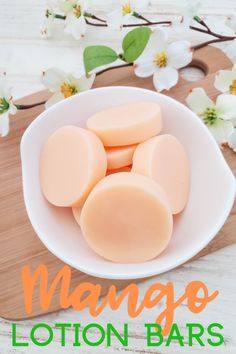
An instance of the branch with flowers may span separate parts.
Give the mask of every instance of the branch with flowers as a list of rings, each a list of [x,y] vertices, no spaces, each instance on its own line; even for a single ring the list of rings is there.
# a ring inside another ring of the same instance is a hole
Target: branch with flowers
[[[61,100],[91,88],[96,76],[111,70],[131,66],[134,70],[135,75],[139,77],[152,77],[155,89],[159,92],[170,89],[177,84],[179,77],[179,69],[191,64],[193,52],[213,43],[228,42],[232,43],[227,48],[228,53],[233,51],[236,58],[236,14],[227,19],[226,24],[231,31],[229,36],[211,30],[210,26],[206,22],[199,14],[200,4],[195,1],[189,1],[188,5],[184,7],[179,20],[153,21],[142,15],[142,11],[148,4],[149,0],[120,0],[120,5],[103,18],[99,17],[91,11],[86,0],[57,0],[46,9],[45,21],[42,30],[42,35],[46,38],[50,37],[56,21],[61,21],[65,32],[71,35],[77,40],[82,39],[86,34],[88,26],[108,29],[122,32],[123,28],[132,28],[122,39],[122,51],[118,53],[112,48],[102,45],[87,46],[84,50],[83,57],[85,74],[79,77],[75,75],[66,73],[61,70],[52,68],[43,73],[42,82],[53,94],[45,104],[46,108]],[[230,71],[220,71],[215,80],[215,87],[222,92],[214,103],[201,88],[194,89],[186,99],[188,106],[197,113],[210,130],[220,145],[227,144],[236,152],[236,66]],[[9,114],[15,114],[17,110],[28,109],[46,102],[42,102],[30,105],[14,105],[12,99],[9,88],[4,79],[0,81],[0,136],[8,135],[9,127]],[[182,36],[189,30],[202,33],[213,38],[193,46],[187,40],[177,40],[171,43],[167,35],[170,29]]]

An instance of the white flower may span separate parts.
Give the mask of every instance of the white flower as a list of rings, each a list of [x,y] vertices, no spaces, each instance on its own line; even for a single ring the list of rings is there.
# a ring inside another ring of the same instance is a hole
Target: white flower
[[[68,1],[63,1],[64,5],[63,7],[65,15],[66,13],[65,25],[64,29],[66,33],[70,34],[77,40],[81,39],[85,34],[86,32],[87,24],[86,26],[86,21],[84,15],[88,7],[88,2],[85,0],[66,0]]]
[[[52,29],[54,21],[54,17],[50,16],[51,17],[46,17],[44,20],[43,24],[41,28],[41,33],[42,37],[46,39],[51,37],[52,35]]]
[[[47,3],[47,9],[45,15],[44,21],[41,27],[41,34],[43,38],[47,38],[51,37],[53,24],[54,24],[55,16],[55,11],[54,9],[56,5],[54,1],[50,0],[48,0]]]
[[[204,89],[200,88],[195,88],[188,96],[186,100],[188,105],[203,121],[207,126],[215,138],[218,144],[222,144],[228,141],[229,136],[233,133],[234,128],[233,124],[231,120],[236,117],[236,96],[226,94],[222,94],[218,96],[215,103],[208,97]]]
[[[171,28],[173,32],[177,32],[177,34],[181,34],[189,30],[189,27],[193,24],[193,20],[195,16],[198,16],[199,12],[199,11],[202,6],[201,2],[193,0],[190,0],[186,1],[185,5],[181,6],[180,10],[182,16],[181,21],[177,20],[172,21],[172,25]]]
[[[228,17],[225,23],[228,27],[230,27],[236,34],[236,12],[233,13],[233,14]]]
[[[85,75],[78,77],[72,74],[68,74],[59,69],[52,68],[44,72],[42,78],[42,82],[50,91],[54,93],[52,97],[48,100],[46,104],[46,108],[47,108],[56,103],[64,99],[74,95],[80,92],[88,90],[92,87],[95,77],[95,75],[91,75],[87,78]]]
[[[233,70],[220,70],[216,75],[214,84],[216,88],[217,89],[221,92],[223,93],[227,93],[236,95],[236,65],[231,69]]]
[[[228,144],[231,149],[235,152],[236,152],[236,129],[234,129],[233,133],[229,136],[228,140]]]
[[[122,26],[129,23],[134,13],[144,9],[144,8],[148,6],[149,2],[149,0],[120,0],[120,2],[119,7],[107,15],[107,19],[106,17],[108,27],[114,30],[118,30],[122,29]]]
[[[140,77],[148,77],[153,75],[153,82],[157,91],[161,91],[165,89],[169,89],[177,84],[179,76],[178,69],[179,69],[189,64],[192,60],[192,54],[190,42],[186,41],[177,41],[170,44],[167,43],[167,32],[162,28],[156,28],[152,34],[144,51],[139,58],[135,61],[134,66],[135,74]]]
[[[9,114],[13,114],[12,115],[16,114],[17,110],[16,106],[12,103],[12,101],[11,88],[7,85],[5,77],[0,77],[0,136],[4,137],[5,136],[9,133]]]

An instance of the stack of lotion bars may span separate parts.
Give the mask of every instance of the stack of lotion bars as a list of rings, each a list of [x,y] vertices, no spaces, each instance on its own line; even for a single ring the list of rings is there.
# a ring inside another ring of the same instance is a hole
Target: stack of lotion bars
[[[96,253],[110,261],[124,263],[145,262],[159,255],[167,246],[171,238],[173,227],[173,215],[182,212],[188,200],[189,190],[189,167],[187,155],[182,145],[174,136],[166,134],[161,135],[162,125],[162,116],[160,107],[157,103],[146,101],[133,103],[107,109],[93,115],[87,121],[87,130],[76,126],[64,126],[53,133],[43,147],[40,160],[40,179],[42,192],[47,200],[56,207],[70,207],[77,222],[80,226],[84,237],[88,244]]]

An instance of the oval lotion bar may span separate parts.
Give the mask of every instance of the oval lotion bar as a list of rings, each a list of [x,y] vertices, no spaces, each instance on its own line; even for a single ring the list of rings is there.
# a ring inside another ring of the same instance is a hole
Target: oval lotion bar
[[[80,219],[83,205],[79,207],[73,207],[72,210],[73,215],[75,219],[79,226],[80,224]],[[124,167],[116,169],[108,170],[107,169],[106,175],[114,174],[115,173],[126,172],[130,172],[132,167],[130,166],[126,166]]]
[[[171,237],[173,225],[173,217],[164,191],[152,180],[144,176],[133,173],[124,172],[110,175],[101,180],[94,188],[84,204],[80,218],[80,223],[83,234],[89,246],[97,253],[101,256],[111,261],[125,263],[144,262],[153,258],[160,254],[167,246]]]
[[[108,165],[107,166],[108,170],[117,169],[131,165],[134,152],[137,146],[138,145],[129,145],[131,146],[112,147],[108,147],[106,148],[107,160]]]
[[[75,206],[82,206],[88,195],[97,182],[105,176],[107,167],[107,160],[105,150],[102,143],[97,136],[93,133],[84,129],[74,126],[64,126],[51,135],[42,150],[40,161],[40,175],[41,187],[44,195],[49,202],[56,206],[64,207]]]
[[[156,103],[147,101],[145,102],[137,102],[111,108],[99,112],[90,117],[87,121],[87,125],[88,129],[94,132],[102,141],[105,146],[120,146],[136,144],[146,140],[159,133],[162,128],[162,122],[160,106]]]
[[[161,135],[150,139],[145,142],[140,144],[135,151],[133,158],[133,163],[132,172],[138,173],[150,177],[160,185],[167,194],[173,214],[177,214],[183,210],[188,200],[190,179],[188,158],[184,148],[182,145],[174,136],[165,134],[167,135]]]

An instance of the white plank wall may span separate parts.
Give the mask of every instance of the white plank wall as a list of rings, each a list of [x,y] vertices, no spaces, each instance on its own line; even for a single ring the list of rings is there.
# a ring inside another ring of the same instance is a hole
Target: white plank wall
[[[53,354],[66,353],[94,353],[171,353],[175,354],[182,353],[199,354],[215,353],[236,354],[236,281],[236,245],[234,245],[150,280],[143,282],[140,286],[140,296],[144,293],[148,286],[154,282],[164,282],[173,281],[175,285],[176,297],[181,294],[190,280],[201,280],[205,282],[211,291],[218,289],[220,293],[219,297],[202,313],[198,315],[191,315],[184,304],[177,310],[175,320],[180,326],[183,334],[187,339],[187,332],[184,325],[188,322],[199,322],[206,326],[213,322],[220,322],[224,325],[225,345],[219,349],[207,346],[203,349],[198,346],[180,348],[176,343],[171,348],[148,349],[146,345],[144,323],[155,321],[155,311],[145,311],[139,318],[131,319],[127,316],[126,303],[116,312],[106,310],[102,315],[95,319],[90,316],[87,310],[79,313],[72,310],[62,311],[33,320],[18,323],[18,335],[22,340],[26,339],[33,324],[44,322],[53,326],[57,322],[79,322],[84,326],[92,321],[102,324],[109,322],[114,324],[118,329],[122,329],[124,322],[129,323],[130,333],[129,348],[123,348],[115,341],[112,349],[104,346],[93,348],[85,346],[76,349],[72,347],[73,341],[73,332],[68,330],[68,340],[66,349],[59,346],[59,332],[56,330],[54,345],[46,348],[13,349],[11,345],[11,323],[0,318],[0,354],[47,353]],[[81,56],[83,48],[89,44],[100,43],[111,45],[115,48],[120,48],[120,34],[111,32],[106,29],[97,30],[89,28],[88,33],[82,41],[76,42],[68,36],[62,35],[59,27],[55,38],[44,41],[39,34],[46,4],[45,0],[0,0],[0,71],[6,71],[10,82],[14,88],[14,98],[22,97],[43,88],[39,78],[42,71],[50,67],[56,66],[68,71],[83,71]],[[211,24],[220,28],[225,18],[234,11],[236,11],[236,0],[205,0],[202,12]],[[170,19],[179,14],[178,7],[185,1],[175,0],[153,0],[147,14],[148,18]],[[107,1],[93,0],[95,12],[102,15],[117,1]],[[194,44],[207,38],[191,32],[188,37]],[[45,338],[45,333],[41,333],[41,338]],[[95,332],[92,336],[96,336]]]

